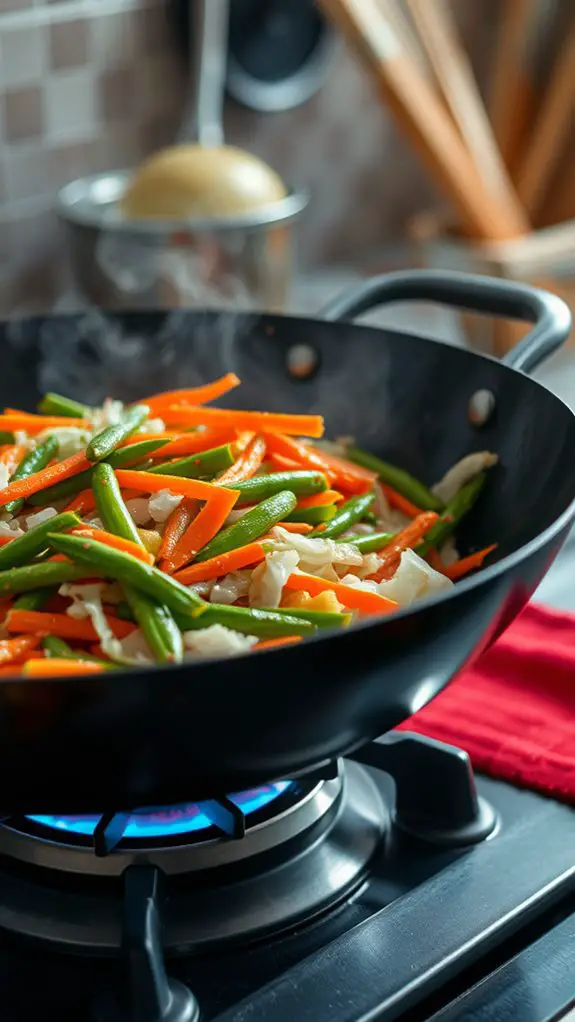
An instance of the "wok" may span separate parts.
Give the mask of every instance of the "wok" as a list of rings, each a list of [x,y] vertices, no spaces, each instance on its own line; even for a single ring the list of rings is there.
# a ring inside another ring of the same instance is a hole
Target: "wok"
[[[90,402],[111,393],[127,400],[158,390],[197,383],[234,369],[244,385],[223,400],[228,405],[325,414],[328,435],[353,434],[361,445],[433,483],[463,454],[488,447],[501,457],[478,504],[458,534],[461,551],[498,541],[497,562],[439,596],[391,616],[291,647],[245,657],[71,680],[3,680],[0,684],[0,768],[3,812],[97,812],[210,798],[279,778],[291,778],[356,748],[395,726],[435,696],[462,666],[494,640],[524,606],[559,550],[575,514],[575,417],[562,401],[525,375],[564,341],[571,325],[568,309],[558,298],[523,285],[463,275],[423,271],[380,277],[333,304],[321,319],[190,311],[38,318],[1,326],[4,361],[0,394],[3,404],[32,408],[42,389],[57,388]],[[419,337],[347,322],[369,308],[394,301],[419,299],[532,321],[535,329],[501,362]],[[293,345],[306,345],[316,361],[305,376],[293,372]],[[475,405],[487,413],[481,426],[470,421],[470,399],[479,390],[492,394]]]

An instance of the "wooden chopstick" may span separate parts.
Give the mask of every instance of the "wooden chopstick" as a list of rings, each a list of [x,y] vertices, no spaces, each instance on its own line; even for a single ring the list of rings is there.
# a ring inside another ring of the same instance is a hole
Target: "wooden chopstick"
[[[533,131],[529,139],[528,149],[517,182],[519,196],[532,216],[536,216],[553,173],[561,157],[563,141],[568,134],[575,115],[575,19],[573,19],[551,75]]]
[[[407,0],[407,6],[428,56],[443,95],[461,135],[488,189],[495,194],[506,213],[511,232],[528,233],[529,224],[512,185],[495,139],[470,62],[458,38],[457,30],[445,0]]]
[[[319,5],[354,46],[375,80],[388,106],[426,164],[438,185],[451,200],[457,211],[464,231],[475,237],[501,239],[522,234],[522,228],[515,222],[510,223],[507,208],[502,206],[497,197],[488,193],[459,134],[442,103],[404,47],[388,16],[390,0],[319,0]]]
[[[545,198],[541,205],[537,220],[537,227],[546,228],[575,218],[575,123],[564,147],[564,153],[559,166],[550,181]]]
[[[495,138],[503,159],[509,171],[516,167],[522,148],[531,115],[535,107],[534,85],[529,70],[528,50],[532,26],[540,0],[500,0],[501,9],[489,101],[489,110]]]

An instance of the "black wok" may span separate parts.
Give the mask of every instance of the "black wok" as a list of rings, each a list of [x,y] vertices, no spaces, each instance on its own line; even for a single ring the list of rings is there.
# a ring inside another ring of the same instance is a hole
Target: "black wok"
[[[501,455],[482,498],[458,535],[461,550],[498,541],[497,562],[439,597],[392,616],[284,649],[241,658],[77,680],[3,680],[0,686],[0,775],[4,778],[0,807],[4,813],[100,811],[202,799],[299,773],[360,746],[393,727],[434,697],[461,667],[490,643],[521,610],[555,557],[575,515],[575,416],[559,399],[525,375],[565,340],[571,325],[568,310],[559,299],[526,286],[480,278],[422,271],[388,276],[368,283],[330,308],[325,321],[277,316],[185,311],[143,314],[62,316],[26,320],[1,326],[4,356],[1,403],[32,408],[42,389],[59,389],[85,401],[101,400],[108,392],[128,400],[158,390],[193,384],[235,369],[244,385],[223,400],[227,404],[276,410],[323,412],[329,435],[353,434],[361,445],[433,483],[463,454],[486,447]],[[400,299],[423,299],[531,321],[536,327],[502,363],[423,338],[344,322],[367,308]],[[311,346],[318,364],[306,378],[290,375],[288,354],[296,343]],[[491,413],[482,427],[469,422],[469,398],[480,389],[493,394]]]

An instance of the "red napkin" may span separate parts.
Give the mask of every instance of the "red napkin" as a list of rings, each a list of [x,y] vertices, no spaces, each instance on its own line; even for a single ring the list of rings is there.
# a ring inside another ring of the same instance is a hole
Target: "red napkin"
[[[400,729],[415,731],[462,748],[468,752],[475,768],[496,778],[541,792],[575,804],[575,616],[531,603],[489,651],[482,656],[473,667],[464,671],[437,698],[402,725]]]

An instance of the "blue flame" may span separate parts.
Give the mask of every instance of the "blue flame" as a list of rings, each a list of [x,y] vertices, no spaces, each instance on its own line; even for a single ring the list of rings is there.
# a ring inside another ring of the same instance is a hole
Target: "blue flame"
[[[208,829],[211,825],[211,821],[202,810],[202,804],[190,803],[169,807],[153,807],[135,811],[130,817],[124,832],[124,838],[136,840],[178,837]],[[94,815],[28,815],[27,819],[46,828],[57,831],[61,834],[76,835],[92,837],[100,816]],[[240,808],[246,817],[266,807],[288,789],[292,782],[288,781],[279,781],[244,792],[231,795],[230,799]]]

